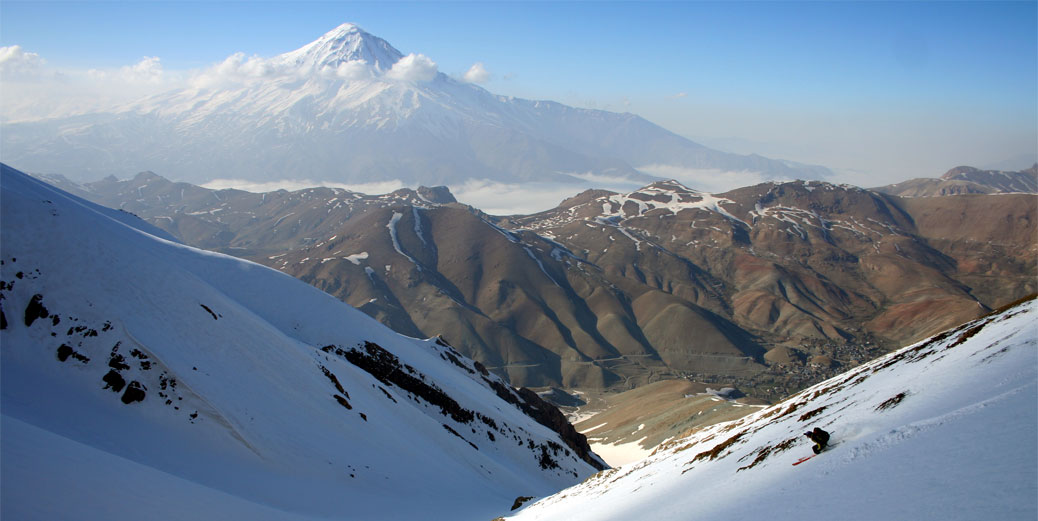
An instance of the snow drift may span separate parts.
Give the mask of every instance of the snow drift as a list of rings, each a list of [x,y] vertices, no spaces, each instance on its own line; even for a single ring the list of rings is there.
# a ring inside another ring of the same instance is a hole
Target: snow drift
[[[222,519],[487,519],[509,507],[518,495],[544,495],[579,481],[603,465],[538,400],[512,388],[438,339],[422,340],[403,337],[330,296],[282,273],[246,261],[194,249],[156,236],[163,234],[130,214],[92,205],[3,165],[0,281],[0,328],[2,332],[2,516],[6,519]]]

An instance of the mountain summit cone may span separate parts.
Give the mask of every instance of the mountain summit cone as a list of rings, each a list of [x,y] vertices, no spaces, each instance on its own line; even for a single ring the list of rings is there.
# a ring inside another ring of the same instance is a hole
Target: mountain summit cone
[[[344,23],[312,42],[294,51],[275,57],[272,61],[293,66],[298,70],[319,72],[326,69],[337,70],[342,64],[352,62],[364,62],[378,72],[388,71],[397,61],[403,58],[403,54],[384,40],[368,33],[355,24]]]

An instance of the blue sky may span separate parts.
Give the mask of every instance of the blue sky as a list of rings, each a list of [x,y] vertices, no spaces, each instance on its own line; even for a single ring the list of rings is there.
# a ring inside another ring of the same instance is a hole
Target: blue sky
[[[483,86],[496,93],[639,114],[679,134],[718,148],[825,165],[840,171],[847,181],[867,186],[921,176],[937,176],[960,163],[984,167],[1036,154],[1038,135],[1038,2],[863,2],[518,2],[17,2],[0,2],[0,46],[19,45],[55,69],[114,69],[138,63],[144,57],[158,57],[164,71],[201,69],[237,52],[268,57],[300,47],[343,22],[354,22],[406,53],[422,53],[435,61],[443,73],[462,75],[474,62],[483,62],[491,77]]]

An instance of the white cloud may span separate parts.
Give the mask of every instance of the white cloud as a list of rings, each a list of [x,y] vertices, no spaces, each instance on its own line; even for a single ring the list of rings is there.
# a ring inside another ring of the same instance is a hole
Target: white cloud
[[[7,46],[0,47],[0,75],[3,75],[5,80],[13,77],[20,78],[35,77],[39,75],[45,62],[37,53],[29,52],[25,52],[20,45]]]
[[[463,81],[470,83],[475,83],[479,84],[484,83],[490,80],[491,76],[482,62],[475,62],[463,76]]]
[[[632,191],[649,183],[620,176],[596,175],[591,173],[581,174],[568,173],[569,176],[581,179],[577,182],[532,182],[519,184],[494,181],[486,179],[471,179],[459,184],[453,184],[448,187],[458,200],[493,215],[506,215],[531,214],[555,208],[563,201],[589,189],[604,189],[619,192]]]
[[[247,82],[251,80],[267,78],[277,74],[276,68],[268,60],[255,56],[246,58],[245,53],[239,52],[230,56],[221,62],[210,67],[194,75],[189,81],[193,86],[201,88],[212,88]]]
[[[684,98],[688,96],[687,92],[679,92],[669,97],[672,99],[679,99]]]
[[[438,71],[436,63],[424,55],[412,53],[398,60],[386,74],[388,78],[407,81],[430,81],[435,78]]]
[[[133,65],[124,66],[114,70],[89,69],[86,74],[89,78],[97,82],[139,84],[150,84],[157,85],[163,82],[165,78],[161,60],[157,57],[143,57],[140,61]]]
[[[643,180],[632,179],[626,176],[620,175],[616,175],[598,174],[590,172],[584,173],[567,173],[567,175],[581,179],[597,188],[613,190],[633,190],[644,186],[649,183]]]
[[[530,214],[554,208],[565,199],[583,190],[575,185],[565,185],[554,183],[533,183],[515,184],[473,179],[458,185],[453,185],[449,187],[458,201],[480,209],[485,212],[494,215]]]
[[[372,71],[366,61],[360,60],[356,61],[351,61],[340,63],[338,67],[334,70],[334,75],[339,78],[350,80],[365,79],[371,77]]]
[[[120,71],[123,77],[129,81],[153,83],[160,83],[163,79],[163,69],[159,57],[144,57],[137,63],[131,66],[122,67]]]
[[[521,184],[505,183],[483,179],[471,179],[459,184],[449,185],[450,190],[460,202],[470,205],[490,214],[502,215],[530,214],[554,208],[561,202],[589,188],[609,188],[620,191],[615,183],[625,184],[623,190],[633,190],[645,184],[618,178],[602,178],[588,175],[588,183],[525,183]],[[398,180],[367,183],[348,183],[291,179],[261,182],[238,179],[216,179],[200,186],[215,190],[232,188],[257,193],[270,192],[283,189],[293,191],[316,187],[340,188],[368,195],[375,195],[389,193],[409,186]]]
[[[0,101],[0,117],[9,122],[61,117],[111,109],[137,99],[183,85],[184,74],[177,72],[171,74],[164,70],[161,60],[157,57],[144,57],[134,64],[109,69],[58,69],[50,66],[37,53],[27,52],[19,45],[0,47],[0,66],[5,94]]]

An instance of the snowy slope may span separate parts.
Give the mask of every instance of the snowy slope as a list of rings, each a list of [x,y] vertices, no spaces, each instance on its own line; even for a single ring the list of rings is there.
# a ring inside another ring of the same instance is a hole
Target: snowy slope
[[[758,172],[779,178],[812,178],[832,174],[822,167],[791,167],[787,162],[718,152],[683,138],[634,115],[575,108],[556,103],[498,96],[474,84],[459,81],[439,72],[434,61],[422,54],[403,54],[385,41],[347,22],[297,50],[269,58],[234,55],[194,78],[190,86],[105,111],[74,117],[6,124],[2,137],[6,162],[29,172],[60,173],[82,182],[113,174],[123,178],[148,169],[172,179],[202,183],[218,178],[278,181],[287,179],[362,183],[397,179],[407,184],[458,184],[470,178],[509,181],[575,182],[591,174],[649,182],[653,177],[635,170],[647,165],[670,165],[685,169]]]
[[[993,519],[1034,520],[1038,512],[1038,302],[1031,300],[881,358],[805,390],[783,402],[734,422],[718,425],[671,443],[641,463],[604,471],[585,482],[531,505],[510,520],[692,520],[770,519],[775,521],[813,519],[872,520],[890,519],[959,520]],[[795,467],[797,459],[812,454],[809,441],[801,434],[817,426],[832,432],[831,449]]]
[[[2,342],[2,517],[6,519],[221,519],[485,519],[509,506],[518,495],[543,495],[576,482],[594,471],[559,435],[520,410],[538,407],[440,341],[403,338],[354,309],[294,278],[252,263],[183,246],[144,232],[155,230],[126,213],[98,207],[60,191],[3,165],[0,291]]]

